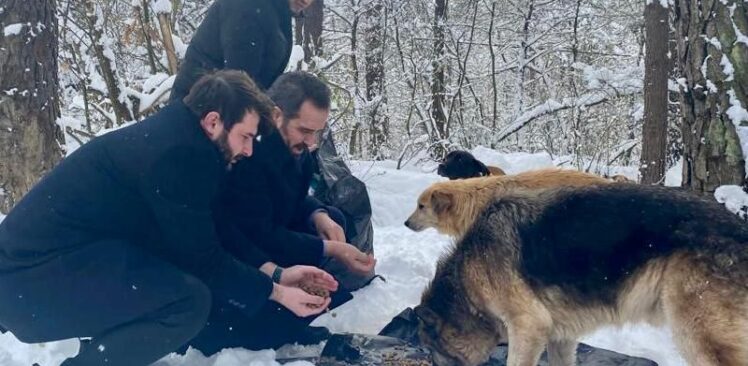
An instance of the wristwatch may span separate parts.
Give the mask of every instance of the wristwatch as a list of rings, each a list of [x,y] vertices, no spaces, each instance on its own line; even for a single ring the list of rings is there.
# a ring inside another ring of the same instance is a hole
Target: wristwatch
[[[280,283],[281,277],[281,276],[283,269],[281,266],[276,266],[273,272],[271,277],[272,281],[276,283]]]

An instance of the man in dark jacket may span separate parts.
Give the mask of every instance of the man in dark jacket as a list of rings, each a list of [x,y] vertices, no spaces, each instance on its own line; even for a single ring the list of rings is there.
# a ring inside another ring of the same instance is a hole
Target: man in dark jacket
[[[216,0],[209,9],[205,18],[198,28],[191,40],[171,91],[171,100],[181,100],[187,93],[192,84],[205,72],[220,69],[234,69],[246,71],[263,89],[267,89],[284,70],[289,60],[293,41],[291,18],[294,13],[298,14],[310,5],[313,0]]]
[[[333,207],[325,206],[308,194],[312,171],[312,161],[308,150],[317,143],[317,136],[326,124],[330,105],[330,92],[326,85],[311,74],[300,72],[283,74],[267,92],[276,104],[273,118],[280,133],[265,136],[257,143],[254,155],[235,164],[217,201],[215,210],[216,224],[224,246],[238,258],[254,267],[272,267],[274,272],[285,273],[285,266],[304,265],[323,267],[329,259],[340,260],[346,270],[365,275],[372,273],[376,262],[372,255],[364,253],[346,242],[343,214]],[[301,318],[283,308],[265,309],[260,312],[264,318],[247,323],[235,309],[228,307],[214,307],[208,324],[199,335],[187,344],[209,355],[228,347],[243,347],[252,349],[275,348],[287,343],[312,344],[325,339],[330,333],[323,327],[308,327],[311,318]],[[351,298],[350,292],[340,291],[332,295],[331,309]],[[230,336],[220,330],[228,326],[233,330]]]
[[[66,360],[62,365],[147,365],[179,347],[204,328],[211,306],[231,306],[250,320],[271,298],[301,317],[316,314],[329,305],[329,300],[307,294],[295,286],[308,282],[333,290],[338,286],[330,275],[313,267],[291,267],[272,282],[269,276],[235,259],[220,246],[214,228],[211,205],[227,168],[244,156],[251,155],[255,136],[268,130],[269,102],[244,72],[224,71],[202,77],[185,98],[144,121],[103,135],[80,147],[46,176],[17,204],[0,225],[0,326],[24,342],[44,342],[76,337],[91,337],[76,357]]]
[[[345,264],[347,270],[364,275],[371,272],[376,262],[373,257],[360,251],[353,245],[346,243],[344,215],[334,207],[326,206],[308,194],[313,172],[313,158],[308,150],[316,147],[319,135],[326,125],[330,106],[330,91],[324,83],[312,74],[301,72],[290,72],[279,77],[267,93],[276,105],[273,118],[280,133],[264,138],[257,143],[255,156],[237,164],[227,179],[227,188],[219,200],[218,215],[226,215],[224,222],[231,223],[268,256],[263,258],[250,246],[228,248],[239,258],[253,264],[273,261],[282,266],[302,264],[316,266],[321,266],[331,257]]]

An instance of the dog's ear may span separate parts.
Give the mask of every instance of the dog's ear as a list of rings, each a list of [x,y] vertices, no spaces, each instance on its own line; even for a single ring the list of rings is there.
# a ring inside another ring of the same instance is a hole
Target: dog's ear
[[[472,159],[476,167],[476,169],[480,174],[480,176],[489,176],[490,172],[486,165],[484,164],[480,161],[476,159]]]
[[[452,207],[454,198],[452,194],[447,192],[438,191],[434,191],[431,196],[431,203],[434,211],[438,214],[446,212]]]

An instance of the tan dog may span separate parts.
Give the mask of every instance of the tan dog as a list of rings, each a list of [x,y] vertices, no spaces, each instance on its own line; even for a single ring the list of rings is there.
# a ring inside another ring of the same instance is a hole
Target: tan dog
[[[410,216],[405,223],[407,227],[415,231],[419,231],[429,228],[435,228],[441,233],[459,238],[467,231],[487,203],[492,201],[496,198],[519,189],[529,190],[568,186],[586,186],[598,184],[608,184],[612,182],[599,176],[574,170],[548,169],[543,169],[512,175],[494,176],[435,183],[424,191],[418,199],[418,204],[416,209]]]
[[[748,364],[748,229],[744,222],[713,200],[707,200],[680,190],[656,186],[629,184],[610,184],[605,186],[551,189],[504,196],[489,204],[450,254],[440,260],[433,280],[423,295],[421,304],[414,309],[419,321],[419,340],[430,348],[436,365],[477,365],[485,361],[498,343],[508,340],[508,366],[535,366],[546,347],[550,366],[574,366],[577,340],[603,326],[640,322],[669,326],[679,351],[691,366],[739,366]]]

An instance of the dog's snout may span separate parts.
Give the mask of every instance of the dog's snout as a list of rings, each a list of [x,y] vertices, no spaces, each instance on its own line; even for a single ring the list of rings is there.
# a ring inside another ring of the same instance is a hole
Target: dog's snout
[[[410,220],[406,220],[404,223],[405,226],[409,228],[411,227],[410,224]]]

